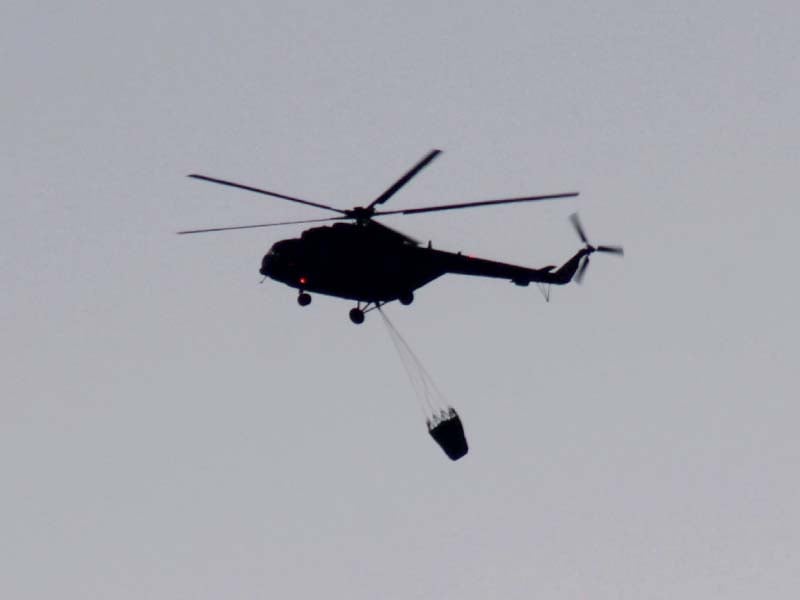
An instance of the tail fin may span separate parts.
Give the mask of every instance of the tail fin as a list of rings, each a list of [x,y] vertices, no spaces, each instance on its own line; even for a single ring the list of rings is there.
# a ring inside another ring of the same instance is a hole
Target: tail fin
[[[563,285],[569,283],[574,277],[579,267],[583,257],[591,252],[586,248],[582,248],[556,271],[552,273],[552,283],[559,285]]]

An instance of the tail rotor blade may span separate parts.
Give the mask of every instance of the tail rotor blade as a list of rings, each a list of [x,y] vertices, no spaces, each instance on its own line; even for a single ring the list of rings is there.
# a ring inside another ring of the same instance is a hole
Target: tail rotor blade
[[[588,239],[583,229],[577,213],[572,213],[570,216],[570,220],[583,243],[588,245]]]
[[[597,246],[595,251],[619,255],[624,257],[624,249],[620,246]]]
[[[582,261],[579,265],[574,278],[577,283],[582,283],[587,269],[589,265],[589,256],[595,252],[599,252],[624,256],[624,249],[620,246],[603,245],[597,246],[590,244],[576,212],[569,216],[571,222],[581,240],[585,244],[585,248],[580,252],[584,255]]]
[[[582,284],[585,272],[588,267],[590,261],[589,260],[588,256],[586,256],[579,267],[575,277],[577,283]]]

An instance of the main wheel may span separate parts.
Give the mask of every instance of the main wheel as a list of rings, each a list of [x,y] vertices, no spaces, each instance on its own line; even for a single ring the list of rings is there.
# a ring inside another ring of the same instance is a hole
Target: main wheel
[[[300,306],[306,306],[310,304],[312,300],[311,295],[305,292],[301,292],[297,297],[297,301]]]
[[[414,300],[414,296],[413,292],[409,291],[404,293],[399,296],[399,302],[403,305],[410,305]]]
[[[363,323],[365,318],[364,313],[361,309],[357,308],[350,309],[349,316],[350,320],[355,324],[359,324]]]

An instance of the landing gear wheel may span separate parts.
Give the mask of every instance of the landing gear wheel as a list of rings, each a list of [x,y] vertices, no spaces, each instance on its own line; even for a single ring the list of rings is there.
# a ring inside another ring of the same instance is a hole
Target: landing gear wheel
[[[403,305],[410,305],[414,301],[414,297],[413,292],[409,291],[404,293],[399,296],[399,302]]]
[[[363,323],[365,318],[364,313],[360,308],[354,308],[350,310],[349,315],[350,320],[355,324],[359,324]]]
[[[312,300],[311,295],[305,292],[301,292],[298,296],[297,301],[300,306],[306,306],[310,304]]]

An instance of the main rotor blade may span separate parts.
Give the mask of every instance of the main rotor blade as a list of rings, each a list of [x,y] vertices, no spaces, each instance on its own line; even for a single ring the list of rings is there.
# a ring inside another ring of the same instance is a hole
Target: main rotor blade
[[[515,203],[538,201],[579,196],[579,192],[566,193],[516,198],[481,201],[425,207],[391,211],[375,212],[375,216],[381,215],[400,214],[405,214],[403,215],[467,208],[482,206]]]
[[[620,246],[597,246],[595,251],[620,255],[624,255],[624,249]]]
[[[345,214],[345,211],[326,205],[305,200],[246,185],[198,174],[190,174],[188,177],[237,188],[263,194],[294,202],[319,208],[343,214]]]
[[[584,244],[589,244],[588,239],[583,229],[578,216],[577,213],[572,213],[569,217],[574,227],[580,238]]]
[[[243,229],[257,228],[287,225],[315,223],[345,220],[349,219],[349,217],[331,217],[319,219],[293,221],[251,225],[224,227],[180,231],[176,234],[188,234],[223,231]]]
[[[371,203],[368,208],[371,208],[377,205],[385,202],[400,189],[411,179],[415,176],[435,158],[441,153],[441,150],[435,149],[429,153],[410,170]]]

